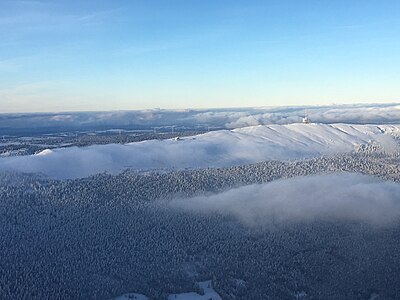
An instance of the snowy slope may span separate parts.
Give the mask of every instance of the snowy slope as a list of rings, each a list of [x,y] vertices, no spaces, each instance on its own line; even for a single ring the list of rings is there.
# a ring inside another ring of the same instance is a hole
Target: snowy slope
[[[248,127],[232,130],[221,130],[179,140],[156,140],[120,145],[115,144],[94,146],[79,148],[75,147],[44,151],[38,155],[0,158],[0,170],[10,170],[26,172],[39,172],[55,178],[72,178],[83,177],[101,172],[118,172],[130,167],[135,170],[201,168],[225,166],[252,163],[268,160],[281,160],[316,156],[324,154],[351,152],[359,145],[373,141],[382,145],[386,151],[397,151],[397,144],[391,135],[400,135],[400,125],[378,125],[320,124],[290,124],[288,125],[272,125]]]

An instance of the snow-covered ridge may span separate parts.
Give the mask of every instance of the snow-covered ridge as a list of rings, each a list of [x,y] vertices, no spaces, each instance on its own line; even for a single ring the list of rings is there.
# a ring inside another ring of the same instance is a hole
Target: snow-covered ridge
[[[389,152],[398,151],[398,143],[393,136],[400,136],[400,125],[379,125],[321,124],[290,124],[286,125],[264,125],[248,127],[232,130],[224,130],[211,132],[193,137],[188,137],[179,139],[146,141],[121,145],[117,144],[101,145],[79,148],[75,147],[46,150],[38,155],[0,158],[0,171],[9,170],[27,172],[39,172],[55,178],[73,178],[84,177],[101,172],[119,172],[127,168],[138,170],[173,169],[219,167],[260,162],[267,160],[284,160],[338,153],[352,152],[364,145],[373,144],[378,146],[384,151]]]

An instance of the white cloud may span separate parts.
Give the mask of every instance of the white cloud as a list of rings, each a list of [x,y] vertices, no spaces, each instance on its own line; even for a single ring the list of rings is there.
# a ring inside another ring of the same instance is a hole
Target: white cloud
[[[128,126],[133,129],[138,126],[150,128],[156,126],[180,125],[193,128],[199,124],[220,128],[237,128],[256,125],[300,123],[304,114],[305,107],[267,107],[262,108],[211,109],[207,110],[170,110],[158,109],[134,111],[80,112],[74,113],[77,117],[74,123],[74,127],[99,126],[113,128],[121,126]],[[383,124],[388,123],[400,123],[400,106],[396,104],[371,104],[369,105],[339,105],[306,107],[308,115],[312,122],[323,123]],[[24,85],[11,89],[0,89],[0,95],[9,102],[15,103],[17,98],[25,99],[25,103],[36,101],[39,94],[44,91],[51,97],[65,97],[54,92],[55,87],[68,90],[69,82],[47,82]],[[49,125],[55,126],[51,118],[53,113],[43,114],[39,119],[37,114],[26,114],[18,118],[7,118],[7,114],[0,118],[0,126],[9,127],[11,121],[15,128],[45,127]],[[0,110],[9,111],[15,109],[6,102],[4,106],[0,106]],[[57,126],[66,128],[71,126],[70,122],[58,122]],[[78,107],[82,99],[78,98],[74,102]],[[71,94],[68,99],[71,102]]]
[[[321,175],[278,180],[270,183],[242,187],[234,189],[215,195],[173,200],[170,204],[173,207],[199,213],[217,213],[232,216],[249,226],[267,226],[276,224],[321,221],[348,221],[365,222],[375,225],[389,225],[400,220],[400,185],[394,182],[382,181],[370,176],[348,173]]]

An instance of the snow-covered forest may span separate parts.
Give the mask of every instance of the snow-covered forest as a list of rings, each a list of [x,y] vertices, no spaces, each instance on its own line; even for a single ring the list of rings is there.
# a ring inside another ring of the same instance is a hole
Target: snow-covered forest
[[[400,297],[398,281],[400,274],[400,241],[398,223],[376,224],[360,219],[337,221],[328,218],[314,221],[274,222],[253,226],[240,222],[233,214],[216,211],[204,212],[182,209],[171,204],[177,199],[189,201],[194,197],[215,195],[242,186],[287,180],[301,176],[354,172],[373,176],[378,183],[389,185],[400,181],[399,154],[361,152],[356,153],[321,157],[291,161],[268,161],[251,165],[163,172],[146,172],[126,171],[117,175],[99,174],[87,178],[59,181],[36,175],[5,172],[0,177],[0,252],[2,256],[0,263],[0,293],[4,299],[108,299],[130,292],[136,292],[154,299],[166,299],[171,293],[200,292],[197,282],[211,279],[216,292],[224,299],[368,299],[377,295],[384,299],[396,299]],[[391,212],[400,212],[396,199],[389,199]]]

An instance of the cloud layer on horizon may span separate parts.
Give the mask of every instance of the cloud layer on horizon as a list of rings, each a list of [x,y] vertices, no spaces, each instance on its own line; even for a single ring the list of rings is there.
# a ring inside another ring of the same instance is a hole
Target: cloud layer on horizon
[[[167,110],[159,109],[136,111],[85,112],[46,113],[28,114],[0,114],[0,126],[2,134],[9,134],[16,130],[34,128],[38,130],[42,129],[63,130],[108,129],[115,128],[148,129],[158,126],[168,126],[175,125],[191,129],[224,128],[230,129],[256,125],[281,124],[287,124],[301,122],[305,109],[312,122],[321,123],[383,124],[388,123],[400,123],[400,104],[373,104],[363,105],[354,105],[311,106],[305,107],[277,107],[197,110],[193,109],[179,110]]]

